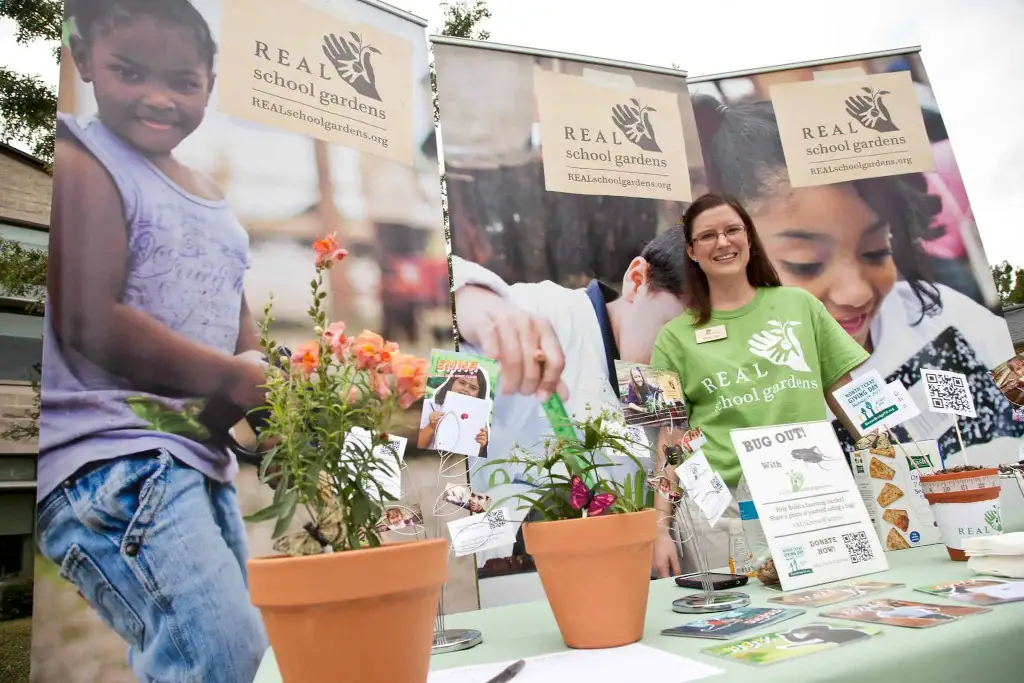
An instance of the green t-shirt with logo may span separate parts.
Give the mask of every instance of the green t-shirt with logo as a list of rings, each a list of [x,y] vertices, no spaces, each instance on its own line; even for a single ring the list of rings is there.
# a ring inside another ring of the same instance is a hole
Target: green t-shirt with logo
[[[681,377],[691,425],[702,429],[708,441],[703,450],[711,465],[730,486],[736,486],[743,474],[729,434],[734,429],[826,420],[825,392],[846,374],[867,360],[870,355],[834,320],[819,301],[803,289],[787,287],[758,288],[753,301],[736,310],[712,312],[711,321],[697,329],[692,313],[686,313],[669,322],[657,336],[652,355],[653,366],[675,370]],[[720,331],[720,325],[724,326],[726,337],[698,344],[696,330]]]

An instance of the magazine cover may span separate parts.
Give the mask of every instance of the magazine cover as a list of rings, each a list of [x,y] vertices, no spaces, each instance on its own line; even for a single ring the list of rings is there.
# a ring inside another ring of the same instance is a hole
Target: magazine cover
[[[1024,600],[1024,581],[1008,580],[990,577],[975,579],[970,579],[931,586],[915,588],[917,591],[945,598],[959,602],[982,606],[1002,604]]]
[[[822,607],[870,594],[904,587],[904,584],[865,580],[854,580],[831,586],[800,591],[769,598],[769,602],[805,607]]]
[[[832,610],[820,613],[824,617],[843,619],[911,628],[928,628],[954,622],[965,617],[990,611],[988,608],[943,605],[891,599],[878,599],[870,602]]]
[[[805,613],[805,610],[753,607],[749,606],[717,614],[711,617],[672,628],[662,630],[661,635],[718,639],[727,639],[755,629],[761,628],[790,619]]]
[[[704,653],[756,666],[763,666],[812,654],[855,642],[863,641],[881,634],[881,629],[869,626],[842,626],[824,623],[810,623],[783,631],[756,636],[747,639],[723,644],[704,649]]]
[[[432,351],[418,439],[419,448],[473,457],[487,457],[494,397],[499,374],[497,361],[485,357],[464,353],[436,349]]]

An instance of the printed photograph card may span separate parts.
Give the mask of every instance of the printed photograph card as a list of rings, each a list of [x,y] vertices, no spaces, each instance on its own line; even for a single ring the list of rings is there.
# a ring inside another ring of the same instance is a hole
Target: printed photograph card
[[[916,588],[917,591],[963,603],[979,606],[995,605],[1021,601],[1024,601],[1024,581],[1018,581],[989,577],[976,578],[930,586]]]
[[[627,424],[648,427],[679,426],[685,424],[686,414],[680,378],[676,372],[657,368],[647,365],[616,360],[615,364],[620,402]]]
[[[486,457],[495,392],[499,377],[499,368],[496,360],[477,355],[434,349],[431,356],[425,397],[422,410],[418,443],[420,448],[471,457]]]

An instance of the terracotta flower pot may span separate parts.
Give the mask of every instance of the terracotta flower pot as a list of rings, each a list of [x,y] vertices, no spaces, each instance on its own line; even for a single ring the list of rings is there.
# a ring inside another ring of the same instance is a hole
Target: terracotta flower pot
[[[1001,534],[1003,529],[999,499],[1001,490],[998,468],[921,475],[922,490],[929,503],[950,558],[955,561],[966,561],[967,557],[963,550],[962,539],[968,537]]]
[[[303,557],[279,557],[249,560],[248,565],[251,600],[261,611],[284,683],[323,683],[340,680],[368,683],[426,683],[440,590],[446,578],[448,548],[443,539],[385,545],[379,548]]]
[[[588,649],[617,647],[637,642],[642,638],[650,585],[650,576],[658,513],[655,509],[639,512],[559,521],[527,523],[523,528],[526,550],[532,557],[564,642],[569,648]]]

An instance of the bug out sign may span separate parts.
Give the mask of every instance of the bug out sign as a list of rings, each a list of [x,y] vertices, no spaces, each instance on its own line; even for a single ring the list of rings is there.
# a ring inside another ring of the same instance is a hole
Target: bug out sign
[[[887,569],[887,565],[875,531],[830,422],[816,422],[734,430],[731,437],[766,535],[784,590],[807,587]]]

